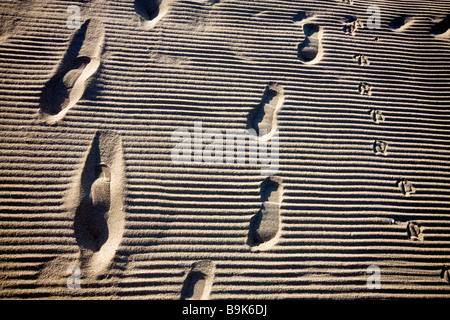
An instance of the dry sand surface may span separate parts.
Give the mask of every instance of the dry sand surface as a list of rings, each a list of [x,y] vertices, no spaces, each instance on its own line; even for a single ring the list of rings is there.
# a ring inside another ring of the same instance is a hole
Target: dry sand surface
[[[373,299],[450,297],[450,0],[382,0],[90,0],[78,1],[0,0],[0,299],[76,299]],[[229,132],[238,138],[252,131],[244,145],[224,144]]]

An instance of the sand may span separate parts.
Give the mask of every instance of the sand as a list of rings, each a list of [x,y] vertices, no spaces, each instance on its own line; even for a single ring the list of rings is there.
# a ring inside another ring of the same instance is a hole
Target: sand
[[[262,0],[115,0],[69,1],[1,0],[0,13],[0,299],[167,299],[171,300],[272,299],[339,299],[450,298],[450,289],[450,1],[382,0],[318,0],[314,1]],[[267,147],[278,156],[276,170],[264,171],[264,157],[249,145],[241,151],[247,161],[225,161],[222,146],[227,131],[255,133],[254,144]],[[174,162],[171,155],[177,142],[193,160]],[[176,131],[183,140],[173,139]]]

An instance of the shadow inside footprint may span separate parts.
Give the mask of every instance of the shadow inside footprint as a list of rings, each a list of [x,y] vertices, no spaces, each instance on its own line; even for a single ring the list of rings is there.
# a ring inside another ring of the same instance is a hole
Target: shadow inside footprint
[[[61,62],[60,68],[45,86],[43,90],[40,103],[42,111],[49,115],[56,115],[67,106],[62,105],[69,98],[70,90],[85,67],[85,61],[77,59],[78,54],[83,44],[86,34],[88,24],[85,22],[75,34],[66,52],[66,54]]]
[[[214,274],[215,267],[211,261],[202,261],[195,263],[185,280],[181,292],[181,300],[205,300],[209,298],[209,294],[211,290],[212,283],[212,279]]]
[[[261,208],[255,216],[250,220],[250,229],[248,243],[251,246],[259,246],[260,244],[267,243],[273,239],[275,239],[279,232],[280,226],[280,211],[283,189],[280,180],[273,177],[268,177],[261,185],[261,199],[262,203]]]
[[[173,0],[135,0],[134,5],[135,11],[141,20],[141,25],[144,29],[148,30],[154,27],[159,20],[169,11],[169,6]]]
[[[53,77],[46,83],[42,91],[40,102],[40,118],[50,124],[62,118],[68,110],[76,104],[82,97],[86,89],[90,77],[98,70],[100,63],[100,57],[103,47],[104,31],[102,23],[96,20],[87,20],[75,33],[66,52],[66,53]]]
[[[58,82],[54,87],[52,91],[51,100],[49,104],[48,114],[52,115],[56,115],[62,110],[68,107],[70,103],[70,94],[74,87],[77,81],[91,60],[89,57],[80,57],[75,59],[71,65],[70,69],[63,75],[61,77]]]
[[[152,20],[156,18],[159,14],[160,10],[160,6],[161,0],[135,0],[134,6],[135,6],[136,13],[141,16],[144,20]]]
[[[298,14],[293,17],[293,22],[298,22],[302,21],[307,18],[307,13],[305,12],[299,12]]]
[[[450,15],[448,15],[442,19],[438,22],[431,28],[430,32],[437,37],[450,37]]]
[[[409,27],[414,21],[415,20],[411,17],[405,15],[401,15],[401,16],[396,17],[392,20],[391,21],[388,26],[391,29],[395,31],[403,31]]]
[[[260,104],[254,111],[249,114],[248,121],[247,129],[254,129],[259,137],[266,139],[270,138],[277,127],[277,119],[278,113],[283,106],[284,102],[284,92],[283,88],[279,84],[271,83],[267,86]]]
[[[84,248],[93,252],[98,252],[107,241],[109,234],[106,216],[110,208],[111,199],[110,194],[111,173],[107,165],[100,163],[100,151],[98,147],[98,136],[94,141],[93,147],[86,161],[87,165],[82,175],[82,183],[85,193],[75,215],[74,227],[76,240],[80,247]]]
[[[295,24],[299,25],[303,25],[312,20],[316,17],[315,13],[314,12],[304,11],[302,12],[300,12],[293,17],[292,20]]]
[[[201,297],[203,290],[204,292],[206,276],[203,273],[199,272],[191,272],[186,279],[186,280],[183,286],[182,293],[182,300],[197,299]]]
[[[323,53],[322,45],[323,29],[315,24],[305,24],[303,27],[305,35],[305,40],[299,45],[298,50],[298,58],[306,64],[314,64],[318,62],[322,59]]]

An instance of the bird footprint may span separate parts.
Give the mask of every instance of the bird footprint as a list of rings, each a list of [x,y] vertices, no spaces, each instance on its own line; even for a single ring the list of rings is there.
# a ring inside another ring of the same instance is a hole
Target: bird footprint
[[[344,24],[344,28],[343,29],[346,34],[350,34],[353,36],[355,35],[357,30],[364,27],[364,24],[359,19],[352,17],[348,17],[345,22]]]

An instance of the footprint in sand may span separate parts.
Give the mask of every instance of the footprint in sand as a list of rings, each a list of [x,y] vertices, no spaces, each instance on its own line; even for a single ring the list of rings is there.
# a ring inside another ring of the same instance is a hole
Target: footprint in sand
[[[316,14],[316,13],[309,11],[302,11],[295,15],[292,20],[296,25],[301,26],[305,25],[305,24],[309,23],[315,19],[317,15]]]
[[[269,177],[261,184],[261,199],[262,203],[261,208],[257,214],[252,219],[250,223],[250,229],[248,243],[252,248],[264,250],[269,248],[278,240],[280,228],[280,211],[283,194],[283,187],[279,178]]]
[[[388,145],[387,143],[383,141],[378,140],[376,141],[375,142],[373,147],[376,155],[382,155],[386,156],[387,155],[387,151]]]
[[[410,182],[406,180],[401,180],[403,181],[398,182],[398,186],[403,194],[407,197],[408,197],[416,191],[411,182]]]
[[[268,140],[272,137],[278,125],[277,117],[279,112],[284,104],[284,92],[283,88],[279,84],[272,83],[267,86],[261,102],[257,108],[249,115],[248,128],[254,129],[258,135],[260,139]]]
[[[371,96],[372,94],[372,86],[365,82],[361,82],[358,89],[360,94],[363,95]]]
[[[415,20],[414,18],[409,16],[402,15],[397,17],[396,17],[389,23],[388,27],[392,30],[396,32],[402,32],[408,28],[413,24]]]
[[[210,261],[200,261],[195,263],[191,269],[184,282],[181,292],[181,300],[208,300],[212,287],[213,280],[215,271],[215,265]]]
[[[175,0],[135,0],[134,4],[135,10],[139,17],[141,27],[146,30],[152,29],[168,12],[171,4]]]
[[[121,241],[125,226],[124,197],[125,173],[121,139],[117,134],[111,131],[98,132],[93,141],[89,152],[79,181],[68,198],[69,203],[76,208],[74,219],[74,230],[76,239],[81,251],[80,264],[83,269],[83,274],[97,275],[107,269]]]
[[[423,237],[422,232],[420,227],[416,222],[410,221],[407,225],[407,229],[408,237],[412,240],[416,241],[418,240],[422,241],[423,239]]]
[[[366,66],[370,65],[370,61],[369,60],[365,55],[361,54],[360,55],[356,55],[352,58],[357,61],[357,63],[361,66]]]
[[[74,35],[65,56],[62,61],[55,74],[45,86],[42,92],[40,104],[39,116],[41,120],[48,124],[52,124],[62,119],[65,115],[82,97],[88,84],[89,79],[95,74],[100,65],[100,56],[103,49],[104,37],[105,33],[103,23],[98,20],[95,19],[91,20],[87,20]]]
[[[373,121],[378,124],[384,121],[385,121],[385,116],[383,115],[381,111],[377,110],[372,110],[370,114]]]
[[[445,39],[449,39],[450,37],[450,15],[447,15],[447,16],[439,18],[433,19],[434,24],[430,31],[431,34],[437,38]]]
[[[323,57],[323,47],[322,43],[323,33],[323,28],[315,24],[309,23],[302,26],[305,34],[305,39],[298,47],[298,57],[303,63],[308,64],[317,64]]]
[[[345,34],[349,34],[353,36],[355,35],[357,30],[364,27],[364,24],[358,19],[354,17],[346,17],[343,30]]]

